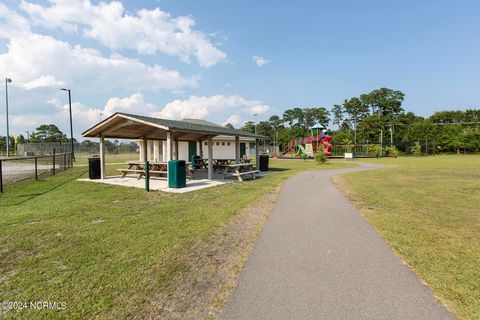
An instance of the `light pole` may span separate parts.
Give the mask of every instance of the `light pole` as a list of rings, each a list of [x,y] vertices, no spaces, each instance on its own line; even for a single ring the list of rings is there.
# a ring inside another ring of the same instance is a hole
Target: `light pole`
[[[71,95],[71,91],[70,89],[62,88],[60,90],[69,92],[68,93],[69,101],[69,112],[70,124],[71,142],[71,146],[72,160],[75,161],[74,148],[73,132],[72,115]]]
[[[10,152],[9,133],[9,127],[8,108],[8,83],[11,83],[12,81],[11,79],[6,77],[5,79],[5,83],[6,101],[6,129],[7,133],[6,140],[7,158],[8,157],[10,156]]]

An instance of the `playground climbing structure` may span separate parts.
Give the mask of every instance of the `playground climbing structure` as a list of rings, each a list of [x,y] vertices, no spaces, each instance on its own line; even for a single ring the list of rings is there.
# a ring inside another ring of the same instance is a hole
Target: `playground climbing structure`
[[[289,152],[292,158],[296,158],[309,157],[313,158],[316,152],[320,150],[324,152],[327,157],[331,157],[332,155],[331,150],[332,146],[331,142],[332,136],[328,135],[328,131],[324,128],[320,133],[317,129],[317,134],[313,134],[313,130],[316,128],[312,128],[312,135],[308,137],[300,138],[293,139],[289,144],[283,151],[282,156],[286,156]]]

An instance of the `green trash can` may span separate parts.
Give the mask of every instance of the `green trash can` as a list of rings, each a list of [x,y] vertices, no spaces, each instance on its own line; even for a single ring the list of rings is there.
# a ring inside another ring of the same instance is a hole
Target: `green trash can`
[[[186,162],[183,160],[172,160],[168,162],[168,187],[171,188],[182,188],[186,187]]]
[[[191,162],[192,170],[196,170],[197,159],[201,158],[200,157],[196,155],[192,155],[191,158]]]

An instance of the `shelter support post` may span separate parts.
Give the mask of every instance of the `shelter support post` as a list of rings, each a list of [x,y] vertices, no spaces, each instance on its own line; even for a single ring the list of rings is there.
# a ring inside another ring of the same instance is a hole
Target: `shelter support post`
[[[208,178],[209,180],[213,180],[213,139],[210,135],[208,138]]]
[[[259,144],[260,146],[259,141],[259,140],[258,137],[255,141],[256,155],[256,167],[258,170],[260,163],[260,157]]]
[[[105,179],[105,139],[102,135],[100,138],[100,166],[101,178],[102,180]]]
[[[235,136],[235,159],[237,164],[241,163],[240,162],[240,141],[239,136]]]
[[[145,158],[144,157],[144,151],[146,147],[144,143],[144,141],[138,141],[139,149],[139,161],[144,161],[147,159]]]
[[[143,141],[144,148],[143,151],[143,161],[147,161],[149,159],[148,156],[148,141],[144,136]]]
[[[169,131],[167,131],[166,136],[167,136],[166,145],[166,160],[169,161],[173,159],[172,154],[172,145],[171,132]]]
[[[174,141],[175,145],[175,160],[179,160],[179,145],[178,140],[176,137]]]

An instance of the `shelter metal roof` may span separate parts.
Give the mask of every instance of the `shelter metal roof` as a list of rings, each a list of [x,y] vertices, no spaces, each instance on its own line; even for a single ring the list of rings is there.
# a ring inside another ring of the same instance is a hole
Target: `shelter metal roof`
[[[196,140],[212,136],[221,135],[247,137],[257,139],[269,139],[267,137],[246,132],[236,129],[232,129],[219,126],[208,125],[201,123],[196,123],[185,121],[172,120],[149,117],[118,112],[105,119],[81,134],[85,137],[98,137],[126,139],[138,139],[145,138],[153,140],[165,140],[167,131],[172,132],[174,139],[183,140]]]

